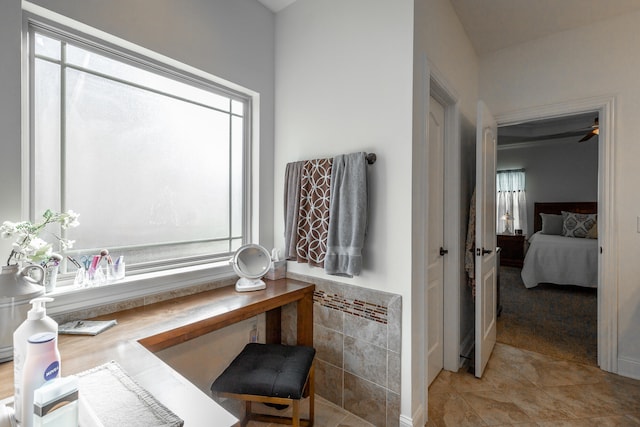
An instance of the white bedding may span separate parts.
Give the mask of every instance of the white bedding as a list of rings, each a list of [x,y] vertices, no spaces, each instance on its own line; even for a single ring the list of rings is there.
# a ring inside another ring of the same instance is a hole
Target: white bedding
[[[561,285],[574,285],[593,288],[597,287],[598,277],[598,244],[597,239],[576,238],[543,234],[537,232],[529,240],[530,246],[526,254],[521,274],[524,283],[527,288],[535,287],[540,283],[551,283]]]

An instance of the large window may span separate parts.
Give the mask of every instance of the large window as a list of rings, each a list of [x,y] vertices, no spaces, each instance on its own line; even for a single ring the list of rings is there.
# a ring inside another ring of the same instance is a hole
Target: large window
[[[247,98],[212,83],[141,58],[46,28],[32,25],[29,30],[30,87],[31,99],[31,190],[33,215],[37,216],[47,209],[62,211],[71,209],[80,214],[80,226],[66,231],[75,244],[66,254],[74,256],[91,255],[107,248],[114,256],[123,255],[127,262],[127,273],[161,267],[207,262],[227,255],[241,245],[247,233],[246,201],[248,136],[250,104]]]

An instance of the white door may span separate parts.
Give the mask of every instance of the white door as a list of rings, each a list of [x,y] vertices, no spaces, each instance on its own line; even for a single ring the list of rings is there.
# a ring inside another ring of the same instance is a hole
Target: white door
[[[496,325],[497,319],[496,308],[497,262],[496,251],[496,157],[497,127],[496,122],[484,103],[480,100],[478,107],[476,151],[476,256],[475,270],[476,286],[475,309],[475,377],[481,377],[496,342]]]
[[[444,357],[443,336],[443,309],[444,249],[442,248],[444,240],[444,217],[443,213],[444,201],[444,120],[445,114],[443,106],[431,96],[430,99],[428,121],[428,160],[427,164],[428,194],[427,218],[428,238],[425,261],[427,268],[426,272],[428,311],[428,382],[429,386],[443,368]]]

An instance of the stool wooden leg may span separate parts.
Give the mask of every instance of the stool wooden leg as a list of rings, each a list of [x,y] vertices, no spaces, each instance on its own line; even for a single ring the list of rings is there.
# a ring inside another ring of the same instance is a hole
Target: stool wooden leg
[[[292,426],[295,427],[300,427],[300,415],[299,400],[293,400],[292,403]]]
[[[251,418],[252,408],[252,402],[246,399],[245,404],[245,415],[241,423],[242,427],[246,427],[246,426]]]
[[[315,361],[311,367],[309,378],[309,423],[310,427],[312,427],[314,423],[315,417],[314,418],[315,410],[315,403],[314,405],[315,397]]]

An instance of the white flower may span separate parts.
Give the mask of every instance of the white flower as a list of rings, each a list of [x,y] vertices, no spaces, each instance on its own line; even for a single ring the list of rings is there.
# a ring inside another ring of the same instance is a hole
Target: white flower
[[[78,214],[70,210],[65,213],[56,213],[50,210],[46,210],[42,216],[43,219],[38,223],[32,223],[28,221],[18,222],[5,221],[0,227],[0,236],[4,238],[8,238],[16,236],[16,240],[13,245],[13,249],[6,264],[10,265],[12,261],[21,261],[26,260],[32,262],[39,263],[50,259],[53,249],[52,245],[39,237],[40,233],[44,231],[48,224],[59,222],[61,228],[65,229],[78,226]],[[73,246],[74,241],[61,238],[53,233],[49,233],[60,242],[60,247],[65,250]]]
[[[40,238],[34,237],[24,249],[27,256],[32,262],[40,262],[49,258],[53,252],[52,245]]]
[[[78,220],[79,214],[76,213],[72,210],[68,210],[65,214],[60,214],[61,218],[61,227],[64,229],[72,227],[77,227],[79,224]]]
[[[75,245],[75,240],[72,240],[60,239],[60,243],[63,251],[73,248],[74,243]]]
[[[17,226],[20,223],[16,223],[8,221],[4,221],[2,225],[0,227],[0,233],[3,238],[7,238],[11,237],[18,231]]]

